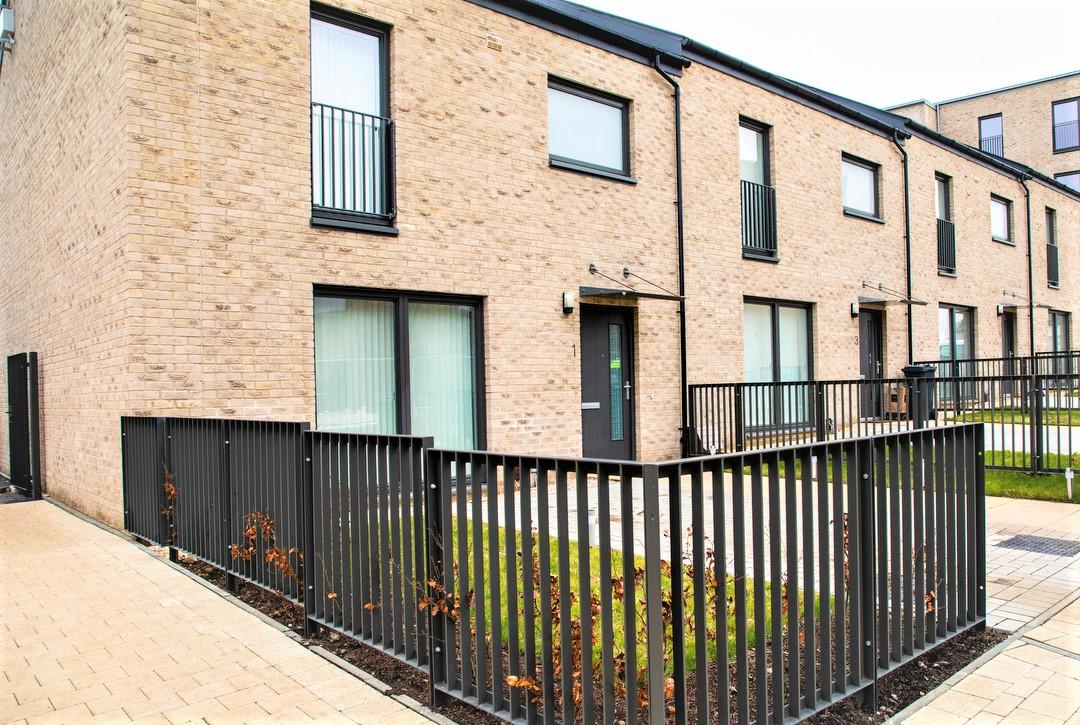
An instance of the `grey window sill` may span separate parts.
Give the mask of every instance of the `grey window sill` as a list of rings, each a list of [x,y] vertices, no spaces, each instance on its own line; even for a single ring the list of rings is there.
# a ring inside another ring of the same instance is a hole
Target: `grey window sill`
[[[844,207],[843,212],[845,216],[856,218],[880,224],[885,224],[885,220],[878,216],[861,211]]]
[[[638,181],[636,178],[617,171],[605,169],[556,157],[549,157],[549,167],[563,170],[598,177],[633,185],[637,185]]]

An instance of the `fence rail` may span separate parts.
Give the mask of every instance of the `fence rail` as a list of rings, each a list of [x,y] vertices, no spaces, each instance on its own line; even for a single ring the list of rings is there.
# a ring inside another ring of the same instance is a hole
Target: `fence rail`
[[[310,432],[305,424],[165,418],[122,418],[125,526],[142,537],[189,553],[302,602],[309,628],[327,627],[389,652],[427,672],[434,702],[454,696],[509,720],[532,722],[786,722],[802,719],[855,692],[872,707],[878,676],[985,619],[984,423],[977,423],[656,463],[527,456],[431,448],[431,438]],[[263,562],[299,585],[291,589],[257,567],[246,574],[238,568],[234,537],[243,537],[253,511],[295,526],[279,534],[287,543],[250,535]],[[301,565],[290,578],[266,556],[272,545]]]
[[[1064,374],[974,376],[914,379],[907,378],[766,383],[734,383],[690,385],[690,456],[745,451],[900,432],[967,422],[986,422],[985,456],[988,467],[1039,472],[1061,471],[1080,462],[1080,373]],[[1063,365],[1062,358],[1038,358],[1039,363]]]
[[[1067,374],[1080,371],[1080,349],[1067,351],[1039,352],[1034,356],[1013,356],[959,359],[947,359],[916,361],[914,365],[932,365],[939,377],[986,377],[1016,375],[1040,375]]]
[[[391,119],[313,102],[311,106],[312,162],[312,205],[318,210],[371,216],[386,219],[394,216],[393,156],[394,152],[393,123]]]

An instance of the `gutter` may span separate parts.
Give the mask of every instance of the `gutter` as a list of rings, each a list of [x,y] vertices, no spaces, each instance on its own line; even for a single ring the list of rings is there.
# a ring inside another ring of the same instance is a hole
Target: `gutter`
[[[1031,232],[1031,203],[1030,192],[1027,182],[1028,176],[1020,174],[1017,178],[1024,190],[1025,196],[1028,269],[1028,295],[1029,323],[1029,354],[1033,359],[1035,355],[1035,324],[1034,315],[1035,309],[1033,276],[1034,272],[1033,253],[1033,244]]]
[[[906,280],[906,295],[909,302],[913,299],[913,282],[912,253],[910,221],[909,166],[908,153],[901,140],[899,131],[891,139],[902,155],[904,204],[904,229]],[[914,326],[912,305],[908,303],[907,308],[907,348],[908,356],[907,363],[910,367],[914,362]]]
[[[685,265],[685,238],[682,157],[681,116],[681,88],[679,83],[662,68],[660,54],[655,57],[653,68],[673,87],[675,138],[676,193],[677,223],[678,286],[680,329],[680,396],[681,426],[680,437],[683,457],[689,454],[690,436],[688,412],[687,349],[687,327]]]

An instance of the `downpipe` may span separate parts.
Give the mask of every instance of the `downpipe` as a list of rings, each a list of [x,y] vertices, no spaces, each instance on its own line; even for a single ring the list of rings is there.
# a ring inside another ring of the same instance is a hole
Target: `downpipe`
[[[654,69],[673,87],[674,109],[676,185],[677,231],[679,314],[680,330],[680,404],[681,416],[680,441],[683,456],[688,454],[690,443],[690,435],[688,413],[686,293],[685,274],[685,242],[681,123],[681,88],[679,83],[662,68],[659,54],[654,59]]]
[[[902,156],[904,203],[904,227],[907,305],[907,363],[910,367],[914,362],[914,334],[913,307],[911,303],[913,296],[913,277],[912,254],[910,222],[909,164],[908,152],[901,141],[899,132],[894,132],[892,139]]]

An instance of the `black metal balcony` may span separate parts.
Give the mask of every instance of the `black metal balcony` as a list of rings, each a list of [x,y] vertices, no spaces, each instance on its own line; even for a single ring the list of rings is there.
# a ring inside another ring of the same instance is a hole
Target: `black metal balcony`
[[[1059,267],[1059,247],[1055,244],[1047,244],[1047,274],[1048,286],[1052,288],[1059,288],[1060,284]]]
[[[742,242],[744,256],[775,258],[777,254],[776,205],[775,190],[771,187],[742,179],[741,187]]]
[[[951,275],[956,274],[956,252],[955,229],[953,222],[942,219],[937,219],[937,233],[938,267],[939,273]]]
[[[1054,151],[1061,151],[1080,147],[1080,121],[1073,121],[1054,124],[1053,130],[1054,138]]]
[[[312,154],[312,199],[313,213],[334,216],[364,218],[387,221],[395,214],[393,167],[393,124],[391,119],[313,102],[311,106]]]
[[[980,138],[979,146],[982,151],[999,157],[1003,156],[1003,135],[984,137]]]

